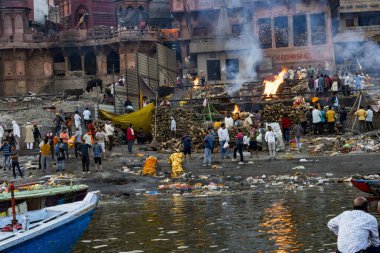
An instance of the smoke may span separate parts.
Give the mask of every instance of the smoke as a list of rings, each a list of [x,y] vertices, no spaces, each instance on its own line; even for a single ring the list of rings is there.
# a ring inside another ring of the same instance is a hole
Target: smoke
[[[256,70],[258,65],[263,59],[263,52],[260,46],[259,40],[255,35],[253,28],[252,21],[247,17],[251,14],[243,12],[240,16],[246,19],[243,26],[239,37],[232,38],[225,40],[225,48],[232,51],[234,55],[238,57],[239,61],[230,61],[226,63],[226,69],[225,69],[227,77],[234,82],[227,87],[226,88],[226,92],[231,96],[236,92],[240,90],[245,82],[254,80],[257,78],[257,74]]]
[[[344,43],[336,43],[335,50],[335,56],[337,64],[337,70],[343,72],[347,73],[352,72],[357,72],[360,74],[372,74],[378,72],[380,64],[380,46],[376,43],[365,38],[363,34],[355,32],[344,32],[339,34],[340,39]],[[351,68],[344,68],[344,66],[351,66]]]

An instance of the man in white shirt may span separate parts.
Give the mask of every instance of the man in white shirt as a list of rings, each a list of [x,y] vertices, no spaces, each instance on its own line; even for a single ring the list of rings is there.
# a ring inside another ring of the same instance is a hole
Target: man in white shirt
[[[252,122],[253,114],[249,114],[249,115],[244,121],[243,126],[249,128],[250,128],[251,125],[253,125],[253,120]]]
[[[108,141],[108,150],[111,151],[113,146],[113,134],[115,129],[114,128],[111,124],[112,123],[108,122],[105,125],[105,130]]]
[[[176,134],[176,122],[174,118],[175,117],[171,117],[170,128],[170,130],[173,134],[174,137]]]
[[[374,130],[373,123],[373,118],[374,114],[372,108],[371,110],[371,106],[367,106],[367,115],[365,120],[367,131],[371,131]]]
[[[221,155],[221,159],[228,158],[228,147],[225,148],[225,144],[230,140],[229,135],[228,129],[226,127],[225,123],[222,123],[221,126],[217,131],[220,145]]]
[[[227,129],[233,128],[234,124],[234,122],[233,118],[229,115],[227,115],[224,120],[225,126]]]
[[[90,108],[85,108],[85,110],[83,112],[83,117],[86,130],[87,128],[87,127],[89,123],[91,120],[91,113],[89,109]]]
[[[347,253],[362,252],[378,252],[380,244],[377,219],[369,213],[369,204],[366,198],[362,197],[359,197],[354,200],[353,210],[343,212],[343,213],[332,219],[327,224],[328,228],[338,236],[337,244],[338,250],[337,252]]]
[[[4,129],[0,124],[0,147],[2,147],[2,143],[4,135]]]
[[[13,134],[15,139],[15,141],[16,149],[19,150],[19,140],[21,136],[20,128],[18,124],[17,125],[16,121],[12,121]]]
[[[78,128],[81,132],[81,116],[80,116],[78,111],[76,111],[74,117],[74,122],[75,128]]]
[[[321,133],[321,115],[322,117],[320,110],[318,110],[318,106],[315,106],[315,107],[312,112],[312,120],[313,124],[314,134],[315,136],[317,133]]]
[[[269,126],[267,127],[268,131],[265,134],[265,141],[267,142],[270,155],[269,160],[273,158],[273,159],[277,159],[276,156],[276,142],[277,134],[273,131],[271,126]]]

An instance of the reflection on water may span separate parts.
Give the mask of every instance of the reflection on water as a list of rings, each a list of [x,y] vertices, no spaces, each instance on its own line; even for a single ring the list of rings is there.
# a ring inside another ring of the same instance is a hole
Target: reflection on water
[[[322,188],[312,188],[297,192],[289,191],[285,192],[281,189],[267,189],[221,196],[188,198],[181,196],[138,196],[124,200],[107,201],[101,201],[99,207],[95,213],[94,219],[74,250],[75,253],[86,252],[170,252],[272,252],[280,253],[291,252],[333,252],[336,246],[336,237],[327,229],[326,224],[329,219],[345,210],[350,208],[353,198],[361,193],[347,185],[335,185]]]
[[[276,203],[269,207],[264,210],[263,222],[259,225],[264,229],[261,231],[273,235],[269,239],[274,241],[278,248],[275,252],[279,253],[292,252],[297,252],[302,245],[297,240],[297,236],[295,232],[295,226],[292,219],[292,215],[289,209],[282,203]]]

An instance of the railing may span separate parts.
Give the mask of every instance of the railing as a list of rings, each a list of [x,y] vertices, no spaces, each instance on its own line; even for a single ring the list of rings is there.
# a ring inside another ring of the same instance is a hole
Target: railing
[[[342,30],[346,31],[363,32],[371,33],[374,32],[380,32],[380,25],[376,25],[374,26],[358,26],[350,27],[346,27]]]

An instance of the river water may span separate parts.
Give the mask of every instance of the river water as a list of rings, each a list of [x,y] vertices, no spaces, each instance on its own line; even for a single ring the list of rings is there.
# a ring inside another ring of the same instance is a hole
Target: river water
[[[337,184],[294,191],[286,191],[280,188],[257,189],[236,194],[221,195],[209,197],[189,197],[165,195],[136,196],[126,199],[121,199],[101,201],[99,206],[89,227],[76,246],[74,252],[184,252],[275,252],[279,253],[292,252],[333,252],[336,246],[336,237],[326,226],[328,220],[345,210],[350,209],[353,199],[362,193],[348,185]]]

